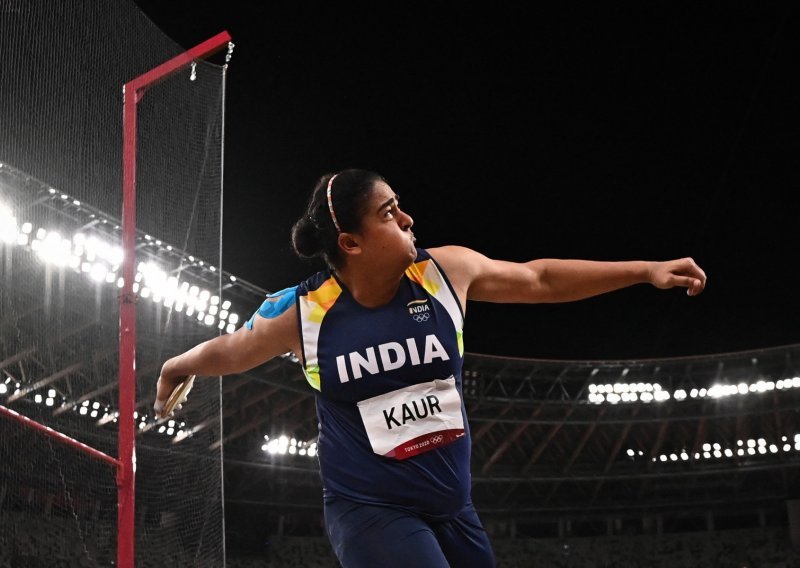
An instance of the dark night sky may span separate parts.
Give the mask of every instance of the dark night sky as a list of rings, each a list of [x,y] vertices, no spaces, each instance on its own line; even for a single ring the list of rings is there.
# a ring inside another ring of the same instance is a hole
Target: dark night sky
[[[683,291],[638,286],[572,304],[517,306],[470,303],[464,341],[468,352],[520,357],[567,359],[651,358],[739,351],[800,342],[798,207],[790,202],[799,187],[795,146],[798,130],[797,50],[790,46],[798,25],[788,3],[629,3],[511,7],[501,4],[427,3],[338,4],[138,0],[137,4],[163,31],[187,49],[226,29],[235,43],[227,86],[223,268],[270,291],[294,284],[317,267],[299,261],[291,251],[289,233],[318,175],[352,166],[383,173],[414,218],[419,245],[463,244],[493,257],[521,261],[539,257],[615,260],[694,257],[710,277],[704,295],[689,299]]]

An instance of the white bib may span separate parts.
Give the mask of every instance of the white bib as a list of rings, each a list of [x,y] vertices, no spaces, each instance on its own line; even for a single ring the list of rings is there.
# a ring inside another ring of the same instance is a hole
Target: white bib
[[[358,402],[359,410],[373,450],[376,454],[401,460],[423,453],[450,443],[465,434],[460,398],[453,376],[443,380],[439,379],[403,388]]]

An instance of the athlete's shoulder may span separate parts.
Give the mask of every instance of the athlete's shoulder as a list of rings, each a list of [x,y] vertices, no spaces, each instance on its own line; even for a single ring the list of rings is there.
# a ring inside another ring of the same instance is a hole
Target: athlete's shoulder
[[[456,245],[447,245],[428,249],[428,252],[435,261],[449,271],[474,268],[481,265],[489,260],[485,255],[473,249],[464,246]]]
[[[320,271],[307,278],[298,284],[284,288],[276,292],[268,293],[265,299],[256,311],[246,323],[247,329],[252,329],[256,315],[266,319],[274,319],[280,316],[289,310],[296,304],[298,296],[305,296],[321,287],[323,283],[331,277],[329,271]]]
[[[291,308],[295,303],[297,295],[298,286],[291,286],[276,292],[267,294],[266,298],[261,305],[246,323],[247,329],[252,329],[256,315],[266,319],[274,319],[281,315]]]

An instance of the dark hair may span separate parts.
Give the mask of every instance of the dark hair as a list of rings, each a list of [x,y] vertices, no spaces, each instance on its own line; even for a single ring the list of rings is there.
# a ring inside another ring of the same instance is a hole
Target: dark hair
[[[332,177],[336,176],[331,186],[331,200],[336,219],[342,232],[357,231],[360,227],[361,221],[369,194],[377,182],[386,182],[384,178],[375,172],[359,169],[347,169],[336,173],[328,173],[318,179],[308,203],[306,212],[293,225],[291,234],[293,247],[296,254],[302,258],[322,257],[329,267],[334,268],[340,260],[340,254],[337,242],[339,233],[332,217],[327,197],[328,184]]]

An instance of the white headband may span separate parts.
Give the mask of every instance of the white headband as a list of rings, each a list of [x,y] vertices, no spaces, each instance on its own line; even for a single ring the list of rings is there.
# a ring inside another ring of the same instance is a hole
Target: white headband
[[[338,233],[342,232],[334,211],[332,200],[332,184],[334,180],[338,175],[338,173],[332,176],[329,181],[327,187],[327,201],[329,210],[334,224],[336,228]]]

